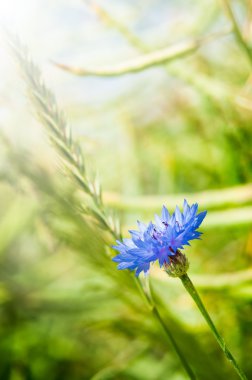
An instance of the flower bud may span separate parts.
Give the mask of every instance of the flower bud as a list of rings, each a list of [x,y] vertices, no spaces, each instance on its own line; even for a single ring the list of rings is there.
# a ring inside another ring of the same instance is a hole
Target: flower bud
[[[169,257],[170,261],[169,263],[165,263],[164,265],[164,269],[170,277],[180,277],[187,273],[187,272],[189,268],[189,262],[186,256],[179,250],[177,250],[175,255]]]

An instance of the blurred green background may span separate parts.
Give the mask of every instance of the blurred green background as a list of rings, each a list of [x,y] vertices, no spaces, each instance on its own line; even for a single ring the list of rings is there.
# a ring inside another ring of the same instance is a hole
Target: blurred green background
[[[85,1],[11,0],[0,4],[0,21],[26,41],[32,55],[42,69],[45,80],[54,93],[71,126],[74,137],[81,145],[90,177],[98,176],[102,185],[105,206],[119,217],[124,235],[135,225],[137,219],[149,222],[165,203],[172,212],[176,204],[181,205],[185,196],[189,202],[195,201],[209,213],[201,229],[204,233],[202,241],[194,243],[187,251],[190,262],[190,274],[220,331],[246,373],[252,380],[252,231],[252,164],[252,87],[250,45],[252,38],[252,6],[250,1],[180,1],[148,0],[136,2],[129,0]],[[107,247],[114,242],[76,209],[85,201],[76,186],[62,169],[62,163],[50,144],[25,95],[23,82],[2,38],[1,42],[0,123],[1,132],[0,191],[0,380],[76,380],[85,379],[179,380],[187,377],[172,347],[128,273],[119,272],[111,259],[114,253]],[[170,279],[156,266],[151,269],[150,282],[160,312],[200,380],[238,379],[224,357],[195,306],[177,279]],[[77,76],[59,69],[51,61],[93,69],[105,66],[109,68],[182,41],[194,41],[202,37],[201,47],[192,53],[177,60],[131,74],[115,77]],[[233,24],[227,4],[231,5],[237,24]]]

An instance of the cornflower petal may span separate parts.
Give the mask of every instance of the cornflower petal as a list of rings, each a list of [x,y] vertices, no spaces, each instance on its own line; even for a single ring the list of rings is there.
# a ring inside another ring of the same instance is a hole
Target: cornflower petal
[[[170,215],[166,207],[164,206],[163,205],[162,212],[162,221],[166,223],[168,223],[170,218]]]
[[[122,262],[116,267],[120,270],[127,269],[135,269],[136,266],[134,262],[130,263],[132,262]]]
[[[160,267],[171,265],[172,257],[177,255],[179,250],[183,249],[185,245],[190,245],[189,241],[196,239],[200,239],[202,233],[197,230],[201,224],[206,215],[206,211],[197,214],[198,208],[198,203],[190,205],[184,200],[182,213],[177,205],[174,212],[171,216],[166,207],[163,205],[161,217],[155,215],[155,225],[151,221],[148,225],[139,221],[137,222],[139,230],[130,230],[131,239],[123,239],[123,242],[117,240],[117,245],[111,247],[120,252],[113,260],[119,264],[117,269],[123,269],[136,270],[136,277],[142,272],[148,274],[151,262],[152,263],[158,260]]]
[[[163,231],[165,229],[165,225],[163,224],[161,219],[160,219],[158,215],[155,215],[155,220],[156,226],[158,230]]]
[[[137,221],[138,226],[141,233],[143,234],[147,228],[147,225],[139,221]]]

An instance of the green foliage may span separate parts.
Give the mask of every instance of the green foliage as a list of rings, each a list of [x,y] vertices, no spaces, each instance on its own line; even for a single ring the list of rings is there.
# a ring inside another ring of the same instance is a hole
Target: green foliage
[[[213,339],[205,323],[178,280],[168,278],[155,266],[151,272],[149,289],[142,278],[140,285],[129,272],[119,272],[111,259],[113,253],[110,246],[121,231],[113,211],[118,212],[124,232],[139,219],[148,221],[153,212],[159,212],[164,202],[172,208],[186,197],[209,209],[202,240],[188,249],[192,278],[219,329],[248,376],[252,377],[251,353],[252,255],[251,218],[252,196],[251,183],[252,104],[250,94],[248,43],[239,30],[229,8],[227,14],[231,19],[235,38],[216,38],[212,51],[209,43],[190,56],[148,72],[142,81],[127,77],[131,86],[114,101],[108,101],[102,115],[96,115],[97,128],[91,137],[98,142],[90,149],[87,141],[72,137],[64,116],[59,110],[54,97],[41,80],[41,74],[17,39],[11,41],[27,87],[32,106],[46,130],[57,155],[48,147],[49,160],[14,145],[4,138],[1,145],[0,228],[0,378],[4,380],[69,380],[91,379],[96,380],[156,380],[188,378],[169,339],[155,316],[157,310],[199,379],[237,379],[236,375]],[[141,55],[155,50],[107,11],[94,2],[93,10],[103,23],[113,29]],[[216,19],[222,20],[223,8],[211,5],[208,17],[199,17],[194,28],[198,35],[212,35]],[[98,180],[87,172],[91,162],[99,171],[105,191],[103,200]],[[85,119],[85,105],[81,104],[76,115],[76,123]],[[193,35],[192,27],[183,27],[183,33]],[[242,7],[240,17],[245,22]],[[112,113],[117,123],[111,123]]]

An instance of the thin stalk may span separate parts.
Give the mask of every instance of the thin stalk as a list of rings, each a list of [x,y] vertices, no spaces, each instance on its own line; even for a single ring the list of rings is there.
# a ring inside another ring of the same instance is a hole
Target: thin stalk
[[[224,36],[230,33],[230,30],[225,30],[207,36],[194,39],[172,45],[165,48],[145,53],[143,55],[119,64],[110,66],[102,66],[97,68],[89,67],[76,67],[52,61],[54,64],[60,68],[73,74],[79,76],[92,76],[109,77],[120,76],[145,70],[149,68],[162,65],[194,53],[202,46],[221,36]]]
[[[181,351],[169,329],[168,330],[167,326],[163,320],[156,306],[154,305],[152,309],[152,312],[155,317],[159,322],[166,334],[169,339],[183,366],[188,375],[191,380],[196,380],[196,377],[188,363],[186,359]]]
[[[58,107],[56,99],[54,95],[44,82],[39,69],[31,58],[27,49],[16,36],[6,31],[6,37],[12,52],[18,64],[27,87],[29,98],[39,120],[46,131],[53,146],[60,156],[64,170],[76,184],[81,192],[88,196],[92,201],[89,207],[89,204],[79,206],[80,211],[85,215],[91,216],[100,228],[107,231],[115,238],[121,238],[120,227],[115,219],[108,215],[102,198],[102,194],[100,185],[97,180],[91,180],[87,173],[85,162],[81,147],[78,142],[73,139],[71,130],[63,113]]]
[[[227,210],[213,211],[210,213],[204,227],[205,231],[218,227],[223,229],[228,228],[236,227],[240,226],[251,225],[252,221],[252,206],[248,206],[246,207],[232,208]],[[123,229],[123,233],[129,230],[133,226],[125,226]],[[149,215],[149,209],[147,214],[145,215]],[[163,202],[162,205],[167,203]]]
[[[97,68],[89,67],[78,67],[70,66],[56,62],[52,62],[58,67],[75,75],[82,76],[92,76],[109,77],[120,76],[145,70],[145,69],[161,65],[168,62],[184,57],[195,52],[202,44],[202,39],[196,39],[183,42],[168,47],[150,52],[133,59],[111,66],[102,66]]]
[[[236,39],[241,48],[243,49],[247,56],[250,62],[251,65],[252,63],[252,52],[250,48],[246,42],[240,30],[240,28],[237,22],[230,4],[229,0],[222,0],[223,6],[226,13],[231,22]]]
[[[252,184],[250,183],[245,185],[234,186],[222,189],[214,190],[208,190],[200,192],[190,193],[183,193],[171,195],[151,195],[130,197],[128,196],[123,196],[117,193],[104,193],[104,199],[106,204],[116,209],[123,210],[144,211],[147,207],[149,212],[156,211],[160,206],[160,204],[166,204],[168,208],[173,207],[182,199],[186,199],[193,203],[198,202],[202,207],[207,209],[222,208],[229,206],[241,206],[252,203]]]
[[[113,28],[117,30],[131,45],[141,50],[143,45],[139,39],[138,36],[131,32],[128,28],[128,27],[121,23],[121,20],[119,21],[115,18],[111,16],[108,12],[97,3],[93,0],[83,0],[83,1],[87,7],[88,6],[90,10],[96,13],[96,14],[102,22],[106,24],[109,28]]]
[[[189,364],[186,359],[184,355],[180,349],[176,341],[163,319],[159,311],[152,295],[152,292],[150,288],[148,278],[146,278],[146,287],[145,291],[140,281],[138,277],[137,279],[134,275],[135,281],[144,299],[148,304],[149,307],[154,317],[158,322],[161,326],[164,331],[174,350],[178,356],[188,376],[191,380],[197,380],[197,379]]]
[[[42,80],[40,72],[29,56],[27,51],[20,41],[12,35],[8,34],[9,42],[12,48],[13,53],[16,58],[24,78],[28,87],[30,99],[43,125],[47,131],[55,149],[56,149],[62,159],[63,165],[69,169],[69,173],[76,182],[79,188],[92,198],[96,209],[87,208],[88,212],[95,217],[96,221],[102,227],[111,234],[114,239],[121,238],[120,234],[112,223],[111,225],[105,210],[103,202],[101,189],[94,183],[90,182],[87,176],[82,155],[81,147],[76,143],[72,137],[71,132],[62,113],[58,108],[55,98],[51,91],[47,88]],[[171,342],[191,380],[196,379],[189,365],[177,345],[166,325],[162,319],[151,297],[145,293],[139,280],[134,277],[140,292],[148,304],[154,316],[161,325]]]
[[[193,282],[197,287],[198,289],[202,289],[214,291],[218,291],[227,290],[231,292],[238,287],[246,286],[246,284],[252,281],[252,267],[244,270],[213,275],[199,274],[193,274]],[[160,271],[153,270],[151,275],[161,281],[167,282],[167,277],[163,271],[161,276]]]
[[[239,376],[241,380],[247,380],[247,378],[243,371],[239,366],[235,359],[226,345],[225,341],[224,340],[218,331],[215,325],[207,311],[198,293],[190,279],[188,275],[184,273],[180,278],[185,288],[190,295],[193,299],[201,313],[211,330],[218,343],[226,357],[229,360]]]

